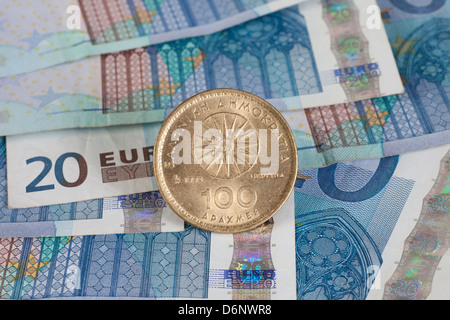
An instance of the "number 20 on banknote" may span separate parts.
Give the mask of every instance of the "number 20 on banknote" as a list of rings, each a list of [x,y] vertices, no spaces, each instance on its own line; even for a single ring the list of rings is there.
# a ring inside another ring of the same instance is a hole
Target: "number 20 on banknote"
[[[38,135],[23,135],[7,137],[8,207],[13,208],[22,208],[72,202],[152,191],[157,189],[153,169],[153,148],[157,128],[148,130],[144,133],[141,125],[134,127],[100,128],[49,132],[45,132]]]

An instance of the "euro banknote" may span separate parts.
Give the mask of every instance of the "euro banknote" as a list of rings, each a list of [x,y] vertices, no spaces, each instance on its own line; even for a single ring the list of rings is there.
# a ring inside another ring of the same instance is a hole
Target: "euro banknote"
[[[233,234],[214,234],[186,225],[185,231],[173,233],[136,233],[64,237],[20,237],[0,239],[0,265],[2,269],[0,284],[1,299],[69,299],[73,298],[120,299],[128,298],[139,299],[185,298],[198,299],[295,299],[295,290],[294,225],[294,201],[293,194],[273,218],[258,228],[248,232]]]
[[[380,271],[380,275],[377,281],[380,289],[367,297],[371,299],[400,300],[448,300],[450,296],[449,291],[450,285],[447,280],[450,264],[449,235],[450,223],[449,218],[450,204],[450,149],[441,160],[438,170],[434,169],[427,184],[428,191],[426,195],[420,194],[408,207],[405,214],[401,216],[384,253],[385,262]]]
[[[448,249],[448,214],[448,206],[444,203],[448,196],[448,157],[450,146],[442,146],[434,149],[379,159],[345,162],[322,168],[302,171],[295,190],[296,228],[297,298],[303,300],[352,300],[392,298],[424,299],[435,290],[440,299],[448,298],[448,280],[439,283],[438,279],[445,279],[450,267],[448,260],[440,259]],[[399,241],[415,223],[415,229],[403,246]],[[390,273],[395,262],[401,261],[395,274]],[[404,257],[400,260],[397,253],[403,249]],[[420,216],[419,221],[413,220]]]
[[[0,11],[0,45],[2,49],[0,68],[0,76],[20,74],[95,55],[131,49],[184,38],[203,35],[219,31],[269,13],[297,4],[303,0],[242,0],[222,2],[213,0],[113,0],[107,1],[85,0],[50,0],[34,5],[25,0],[11,1],[3,1]]]
[[[225,87],[239,89],[253,93],[267,100],[280,110],[305,108],[379,97],[403,92],[403,88],[383,25],[378,29],[369,29],[366,21],[368,17],[366,7],[376,2],[372,0],[359,1],[341,0],[337,3],[324,1],[311,0],[300,5],[285,9],[208,36],[189,38],[147,47],[101,55],[25,74],[0,79],[0,135],[7,135],[69,128],[119,125],[162,121],[181,103],[190,97],[205,90]]]
[[[9,207],[22,208],[68,202],[87,200],[99,197],[107,197],[130,193],[146,192],[157,189],[153,174],[152,157],[154,143],[161,123],[126,126],[117,126],[101,128],[71,129],[11,136],[7,136],[8,187]],[[422,100],[431,96],[432,92],[423,93],[418,86],[420,95],[409,94],[401,97],[380,98],[344,105],[323,107],[283,113],[293,132],[297,147],[299,169],[323,167],[341,161],[375,158],[400,154],[450,143],[450,122],[445,122],[449,115],[446,105],[440,104],[439,93],[434,93],[436,97],[433,102],[426,104]],[[236,105],[225,99],[220,107],[227,108]]]
[[[261,226],[259,231],[226,236],[228,240],[188,225],[182,233],[157,233],[97,235],[73,237],[1,238],[1,274],[0,291],[2,299],[126,299],[204,299],[219,296],[224,299],[254,298],[263,299],[279,297],[279,268],[289,268],[297,274],[289,279],[296,287],[288,299],[366,299],[371,295],[384,290],[379,278],[384,264],[389,262],[389,252],[398,232],[403,233],[403,217],[412,217],[410,212],[420,213],[422,201],[427,198],[442,173],[442,160],[449,151],[448,145],[438,148],[379,159],[345,162],[330,166],[300,171],[296,183],[293,196],[286,204],[294,207],[295,219],[285,218],[278,212],[268,224]],[[295,254],[290,257],[292,249],[280,248],[281,242],[274,242],[276,228],[283,224],[287,226],[285,242],[290,240],[294,231]],[[445,272],[447,266],[439,265],[442,271],[434,273],[436,277]],[[224,252],[223,257],[217,257],[217,252]],[[269,251],[272,261],[266,257]],[[290,266],[292,256],[295,264]],[[221,258],[224,263],[214,261]]]
[[[63,236],[122,233],[163,232],[175,232],[184,230],[184,221],[175,214],[168,206],[158,191],[135,194],[128,194],[115,197],[68,203],[59,205],[42,206],[24,209],[9,209],[7,195],[7,178],[5,144],[4,138],[0,139],[0,237],[18,237]]]
[[[21,209],[8,209],[5,192],[1,194],[2,201],[0,227],[0,237],[31,237],[64,236],[104,234],[111,234],[153,232],[179,232],[184,230],[184,221],[169,208],[158,191],[144,193],[125,195],[58,205],[54,205]]]
[[[296,134],[297,147],[302,150],[304,163],[300,167],[322,166],[338,161],[384,157],[419,150],[450,143],[450,105],[449,101],[450,85],[448,78],[449,65],[448,61],[449,49],[446,30],[450,27],[450,1],[420,1],[414,4],[402,1],[378,0],[389,39],[405,89],[403,94],[381,97],[342,104],[335,104],[301,111],[283,112],[284,116]]]

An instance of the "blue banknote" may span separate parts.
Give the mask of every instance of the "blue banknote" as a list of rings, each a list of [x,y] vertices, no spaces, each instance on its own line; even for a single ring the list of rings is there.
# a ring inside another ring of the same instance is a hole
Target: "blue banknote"
[[[145,47],[132,50],[116,52],[86,59],[23,75],[0,78],[0,135],[7,135],[65,128],[107,126],[162,121],[177,106],[188,98],[205,90],[227,87],[248,91],[268,100],[309,95],[322,91],[318,71],[305,20],[298,7],[292,7],[258,18],[223,31],[200,37],[190,38]]]
[[[322,300],[359,300],[365,298],[382,263],[382,252],[413,187],[414,181],[394,176],[399,159],[395,156],[381,159],[376,167],[376,161],[370,161],[371,169],[358,166],[358,164],[342,163],[318,169],[301,171],[302,176],[297,181],[295,196],[296,206],[296,244],[297,266],[297,298],[303,300],[317,299]]]
[[[311,170],[304,170],[299,173],[295,189],[295,244],[297,279],[297,296],[291,299],[365,299],[383,262],[382,256],[398,219],[410,201],[415,201],[411,194],[427,195],[429,187],[420,181],[416,183],[417,171],[422,169],[427,179],[435,175],[448,148],[439,148],[430,152],[421,152],[375,160],[353,161]],[[1,296],[5,299],[75,298],[208,298],[208,283],[210,275],[211,234],[186,224],[183,232],[118,234],[69,237],[20,237],[0,239]]]
[[[8,209],[6,157],[5,142],[4,137],[0,137],[0,237],[55,236],[72,236],[70,235],[150,232],[180,231],[184,229],[184,223],[168,206],[158,191],[127,195],[54,205],[33,207],[22,209]]]
[[[404,81],[405,93],[392,98],[392,102],[384,99],[391,110],[386,122],[384,150],[387,156],[396,152],[411,151],[421,147],[425,144],[432,145],[450,143],[450,109],[449,96],[450,92],[449,69],[450,44],[447,30],[450,26],[450,1],[415,1],[413,5],[406,1],[381,1],[379,4],[384,14],[386,28],[397,63],[399,71]],[[416,142],[405,144],[410,138],[415,138]]]
[[[296,219],[297,296],[299,300],[357,300],[366,299],[368,294],[383,293],[381,280],[388,276],[382,272],[383,260],[387,258],[391,261],[392,250],[390,240],[393,232],[403,228],[398,222],[399,218],[412,213],[417,216],[421,211],[420,203],[426,203],[429,196],[429,189],[438,178],[442,181],[445,177],[440,176],[439,169],[443,167],[442,160],[448,152],[450,146],[443,146],[438,148],[375,160],[366,160],[341,163],[317,169],[301,171],[297,180],[295,197]]]
[[[27,5],[27,1],[5,1],[7,5],[0,7],[0,76],[14,75],[44,68],[94,55],[126,50],[184,38],[204,35],[219,31],[272,12],[297,4],[304,0],[239,0],[227,1],[205,0],[111,0],[107,1],[87,0],[55,0],[33,6]]]
[[[304,154],[304,162],[300,167],[312,167],[346,160],[390,156],[412,151],[420,150],[450,143],[450,83],[449,79],[450,61],[450,44],[448,30],[450,26],[450,1],[411,1],[377,0],[405,90],[403,94],[393,95],[348,103],[311,108],[302,112],[298,111],[284,113],[294,131],[298,147]]]

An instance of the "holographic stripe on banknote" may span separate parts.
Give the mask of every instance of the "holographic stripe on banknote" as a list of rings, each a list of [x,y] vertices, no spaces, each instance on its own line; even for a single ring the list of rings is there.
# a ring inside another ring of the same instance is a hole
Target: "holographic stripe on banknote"
[[[450,243],[450,150],[442,160],[439,173],[435,183],[430,191],[423,201],[422,211],[415,227],[405,241],[403,253],[400,261],[395,271],[390,280],[386,283],[383,299],[392,300],[400,299],[407,300],[417,299],[418,300],[426,299],[432,290],[432,284],[434,276],[442,257],[448,250]]]
[[[232,300],[244,300],[248,299],[259,300],[268,300],[272,299],[271,290],[277,288],[277,284],[276,271],[273,262],[270,248],[271,236],[274,224],[273,219],[269,219],[267,222],[251,231],[233,234],[233,251],[232,260],[228,269],[211,269],[209,277],[209,287],[213,288],[228,289],[232,296]]]
[[[338,63],[339,69],[335,70],[335,75],[338,79],[349,101],[359,101],[369,96],[374,97],[381,96],[379,88],[379,69],[372,62],[369,50],[369,43],[362,30],[358,9],[352,0],[322,0],[323,10],[323,19],[327,24],[331,39],[331,48]]]
[[[382,264],[382,253],[410,194],[414,181],[395,176],[395,170],[399,162],[399,157],[387,157],[380,160],[366,160],[363,167],[359,167],[359,162],[341,163],[322,168],[310,170],[302,170],[295,187],[297,283],[297,300],[361,300],[365,299]]]

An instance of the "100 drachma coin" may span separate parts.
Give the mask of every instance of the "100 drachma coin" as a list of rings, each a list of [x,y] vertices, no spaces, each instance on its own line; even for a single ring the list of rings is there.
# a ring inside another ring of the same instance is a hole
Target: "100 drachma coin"
[[[197,94],[180,104],[168,117],[163,124],[156,140],[154,156],[154,168],[156,180],[161,194],[171,209],[188,223],[205,230],[221,233],[236,233],[253,229],[271,218],[283,205],[292,192],[296,179],[298,164],[296,144],[291,129],[279,111],[266,101],[250,93],[233,89],[214,89]]]

